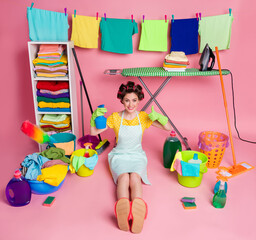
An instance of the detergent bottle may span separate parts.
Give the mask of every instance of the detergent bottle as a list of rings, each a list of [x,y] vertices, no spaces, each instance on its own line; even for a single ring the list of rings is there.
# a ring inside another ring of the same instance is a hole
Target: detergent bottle
[[[170,168],[174,159],[175,155],[178,149],[180,152],[182,149],[181,143],[177,137],[175,131],[171,131],[170,136],[166,138],[163,149],[163,163],[165,168]]]
[[[95,122],[97,130],[98,129],[105,129],[106,127],[106,121],[107,121],[106,117],[102,116],[99,116],[95,118]],[[99,104],[98,108],[104,108],[104,104],[100,105]]]
[[[29,184],[27,180],[21,175],[21,171],[20,170],[16,170],[14,174],[14,176],[9,182],[6,187],[5,194],[6,192],[6,197],[11,206],[23,206],[29,204],[31,199],[31,189]]]
[[[226,198],[225,185],[223,181],[221,181],[219,188],[219,190],[214,194],[213,201],[213,206],[216,208],[224,208],[224,207],[226,203]]]
[[[199,158],[198,160],[198,155],[199,154],[195,153],[194,152],[193,159],[188,160],[188,163],[201,164],[202,162]]]

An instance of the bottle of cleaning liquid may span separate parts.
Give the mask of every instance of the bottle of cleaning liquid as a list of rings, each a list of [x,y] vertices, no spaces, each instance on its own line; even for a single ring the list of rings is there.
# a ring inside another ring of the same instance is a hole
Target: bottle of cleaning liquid
[[[165,168],[170,168],[174,159],[175,155],[178,149],[180,152],[182,149],[181,143],[177,137],[175,131],[171,131],[170,136],[166,138],[163,149],[163,163]]]
[[[5,194],[6,192],[6,197],[11,206],[23,206],[29,204],[31,199],[31,190],[30,186],[28,182],[21,174],[20,170],[16,170],[14,174],[14,176],[9,182],[6,187]]]
[[[105,129],[106,127],[106,121],[107,121],[106,117],[102,116],[99,116],[95,118],[95,122],[97,130],[98,129]],[[100,105],[99,104],[98,108],[104,108],[104,104]]]
[[[226,199],[225,186],[224,182],[221,181],[219,189],[214,195],[213,200],[213,206],[216,208],[224,208],[224,207],[226,203]]]
[[[194,152],[193,159],[188,160],[188,163],[201,164],[202,162],[199,158],[198,160],[198,155],[199,154],[195,153]]]

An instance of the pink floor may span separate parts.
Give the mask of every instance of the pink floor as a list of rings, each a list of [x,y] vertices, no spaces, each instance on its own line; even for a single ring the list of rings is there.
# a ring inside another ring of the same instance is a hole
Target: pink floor
[[[32,195],[31,203],[23,207],[12,207],[8,204],[4,194],[4,189],[14,170],[23,159],[25,155],[36,151],[36,145],[29,139],[27,143],[31,145],[31,152],[19,152],[15,154],[16,158],[7,160],[11,163],[6,165],[1,178],[0,217],[1,225],[0,238],[9,240],[20,239],[54,240],[59,239],[168,239],[200,239],[251,240],[255,239],[255,205],[256,189],[254,185],[256,178],[255,169],[229,180],[228,185],[227,202],[224,209],[215,209],[212,205],[213,189],[216,179],[215,169],[210,169],[204,175],[201,185],[196,188],[187,188],[180,185],[177,180],[176,172],[172,173],[162,166],[162,151],[163,141],[152,141],[153,136],[157,139],[164,139],[167,133],[151,127],[145,134],[143,144],[149,160],[148,170],[151,186],[143,185],[144,197],[149,207],[148,217],[145,222],[142,233],[137,235],[130,232],[123,232],[118,229],[113,210],[115,199],[115,187],[108,169],[107,154],[113,146],[112,135],[108,136],[111,142],[110,147],[99,157],[99,161],[92,176],[85,178],[69,173],[61,189],[49,195],[56,196],[56,200],[50,208],[41,205],[48,195]],[[234,142],[237,162],[245,161],[255,166],[255,145],[242,142],[234,135]],[[196,129],[192,130],[183,129],[183,135],[187,137],[192,149],[197,151],[197,139],[200,131]],[[179,199],[185,196],[196,198],[197,209],[189,210],[184,210]],[[230,147],[226,150],[222,164],[226,166],[232,165],[232,156]],[[29,147],[23,151],[28,151]]]

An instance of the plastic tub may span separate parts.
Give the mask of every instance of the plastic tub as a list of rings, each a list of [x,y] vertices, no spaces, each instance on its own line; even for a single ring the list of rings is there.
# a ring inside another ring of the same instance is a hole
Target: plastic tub
[[[87,143],[92,143],[92,149],[96,149],[95,148],[100,142],[100,141],[97,136],[87,135],[85,135],[85,136],[78,139],[78,145],[79,143],[80,147],[85,148],[84,144]]]
[[[27,180],[30,186],[31,190],[32,193],[41,195],[45,194],[49,194],[55,192],[60,189],[63,184],[65,180],[65,179],[57,186],[53,186],[46,183],[42,181],[32,180]]]
[[[70,133],[58,133],[51,135],[51,139],[52,137],[54,140],[54,142],[49,143],[48,147],[57,147],[65,150],[65,155],[71,155],[74,150],[75,152],[76,144],[76,137],[74,134]]]
[[[200,164],[200,168],[199,177],[187,176],[183,176],[178,173],[178,182],[183,186],[192,188],[200,186],[203,177],[203,173],[206,173],[207,171],[206,162],[207,164],[208,159],[206,155],[200,152],[194,151],[182,151],[178,153],[182,154],[181,155],[182,161],[188,162],[188,160],[192,159],[195,153],[199,154],[198,155],[198,159],[199,159],[203,162]],[[175,157],[174,159],[177,159],[177,153]]]

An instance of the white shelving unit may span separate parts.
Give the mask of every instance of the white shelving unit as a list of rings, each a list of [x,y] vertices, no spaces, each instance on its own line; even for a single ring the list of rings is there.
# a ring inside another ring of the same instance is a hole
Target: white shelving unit
[[[33,97],[34,104],[34,108],[36,124],[38,127],[41,117],[45,114],[64,114],[71,115],[71,130],[74,135],[78,136],[79,132],[78,118],[77,105],[77,98],[76,83],[74,67],[74,57],[72,53],[72,49],[74,45],[73,41],[65,42],[34,42],[30,41],[28,44],[29,58],[31,77]],[[68,67],[68,73],[66,77],[53,77],[55,78],[49,77],[50,78],[44,77],[37,77],[34,71],[33,61],[37,56],[38,51],[41,44],[59,44],[67,46],[63,52],[67,55]],[[36,92],[37,90],[36,86],[38,81],[69,81],[70,104],[71,112],[44,112],[38,111],[38,107],[37,96]],[[39,150],[42,151],[46,146],[39,144]]]

